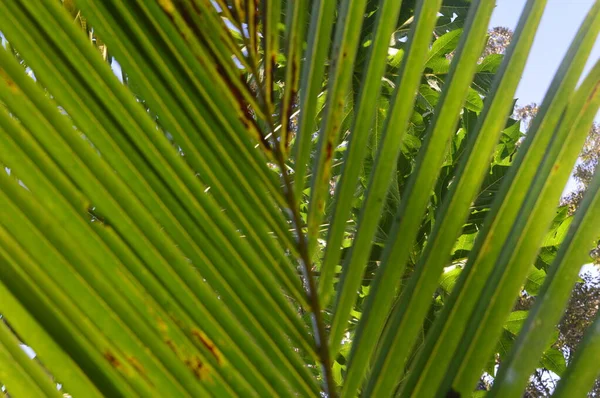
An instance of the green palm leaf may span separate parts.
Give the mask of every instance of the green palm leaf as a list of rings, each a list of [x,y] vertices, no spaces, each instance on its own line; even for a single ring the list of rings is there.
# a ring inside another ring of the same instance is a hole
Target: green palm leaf
[[[11,396],[261,396],[469,396],[499,343],[504,360],[490,394],[521,394],[531,373],[561,352],[545,352],[577,275],[598,232],[598,175],[565,233],[551,241],[559,249],[531,312],[520,311],[518,328],[510,322],[512,305],[529,274],[554,220],[556,204],[600,104],[598,65],[576,86],[600,29],[600,1],[594,2],[522,144],[517,125],[509,118],[514,94],[545,6],[545,0],[528,0],[507,55],[480,58],[494,1],[426,0],[257,1],[253,0],[90,0],[33,2],[0,0],[0,108],[0,251],[0,387]],[[588,330],[583,352],[570,360],[556,393],[586,392],[597,373],[594,361],[599,333],[597,323]],[[545,278],[536,270],[536,287]],[[512,341],[502,339],[508,329]]]

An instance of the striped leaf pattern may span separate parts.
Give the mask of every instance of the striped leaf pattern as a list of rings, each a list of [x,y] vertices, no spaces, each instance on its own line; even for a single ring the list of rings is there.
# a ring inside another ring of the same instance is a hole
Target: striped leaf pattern
[[[511,118],[513,99],[547,1],[527,0],[507,54],[480,59],[495,1],[485,0],[65,0],[0,0],[0,172],[0,385],[9,396],[141,396],[288,397],[470,396],[507,330],[512,336],[489,396],[520,396],[552,339],[571,290],[600,233],[600,171],[596,175],[575,215],[570,218],[547,270],[536,270],[535,306],[527,313],[510,315],[555,222],[559,199],[600,105],[600,62],[584,75],[584,68],[600,30],[600,0],[595,1],[572,43],[527,133],[521,139],[518,124]],[[570,360],[555,391],[557,396],[585,395],[599,374],[600,319],[588,329],[580,351]]]

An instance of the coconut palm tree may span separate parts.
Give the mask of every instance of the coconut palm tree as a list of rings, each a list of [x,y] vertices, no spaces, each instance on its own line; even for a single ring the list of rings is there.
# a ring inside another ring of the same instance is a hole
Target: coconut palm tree
[[[546,0],[528,0],[506,54],[481,58],[494,1],[302,0],[94,0],[56,1],[0,0],[0,30],[11,46],[0,50],[0,160],[6,171],[0,175],[0,383],[11,396],[220,396],[471,396],[485,368],[496,375],[490,395],[521,395],[541,359],[553,360],[548,349],[578,273],[600,233],[600,173],[596,173],[575,215],[556,229],[556,206],[600,104],[600,62],[579,82],[600,28],[600,1],[594,2],[523,139],[511,118],[513,98],[545,6]],[[562,375],[555,395],[568,396],[587,393],[598,374],[600,323],[596,321]],[[542,248],[558,245],[532,310],[514,315],[513,307]],[[505,330],[515,334],[497,372],[488,365]],[[34,361],[20,348],[24,342],[36,352]]]

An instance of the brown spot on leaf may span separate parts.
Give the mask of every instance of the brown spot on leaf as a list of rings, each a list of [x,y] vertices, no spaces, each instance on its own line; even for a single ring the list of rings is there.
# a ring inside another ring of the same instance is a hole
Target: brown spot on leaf
[[[333,156],[333,145],[331,141],[328,141],[326,147],[326,156],[325,160],[326,162],[330,162]]]
[[[260,134],[259,128],[255,120],[254,120],[251,115],[246,117],[240,117],[239,119],[242,123],[246,129],[248,131],[254,135],[256,139],[260,142],[267,155],[271,154],[272,150],[271,145],[264,135]]]
[[[191,331],[193,336],[200,341],[211,354],[217,359],[218,363],[222,363],[222,357],[220,353],[214,344],[205,334],[200,331],[196,329],[192,329]]]
[[[184,362],[198,380],[203,380],[207,379],[209,370],[198,357],[194,356],[193,357],[187,358]]]
[[[122,366],[121,362],[108,350],[104,352],[104,357],[113,367],[118,369]]]
[[[216,68],[217,72],[221,77],[223,82],[227,85],[228,89],[234,96],[242,112],[247,120],[243,123],[250,129],[250,123],[255,122],[252,115],[252,111],[248,103],[244,99],[244,97],[242,93],[234,83],[233,83],[220,64],[216,63]]]
[[[165,342],[174,353],[179,356],[179,351],[173,341],[169,339],[166,339]]]
[[[292,89],[293,91],[291,97],[294,98],[296,93],[297,93],[297,84],[299,80],[299,75],[298,60],[294,60],[291,64],[291,71],[292,79],[291,77],[292,83]]]
[[[19,90],[16,84],[15,83],[8,75],[4,70],[0,68],[0,75],[6,83],[8,87],[11,91],[16,93]]]

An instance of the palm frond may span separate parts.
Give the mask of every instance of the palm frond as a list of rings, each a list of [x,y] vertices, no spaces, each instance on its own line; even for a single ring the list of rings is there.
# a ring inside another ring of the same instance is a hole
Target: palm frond
[[[520,395],[540,361],[551,357],[547,350],[578,273],[599,233],[600,177],[597,172],[573,218],[556,211],[562,191],[600,105],[600,63],[577,86],[600,29],[600,0],[593,3],[522,143],[518,123],[511,119],[513,99],[547,1],[528,0],[506,55],[482,55],[495,2],[451,0],[265,0],[90,0],[33,2],[20,0],[0,2],[0,159],[4,172],[0,174],[0,387],[11,396],[266,396],[469,396],[501,344],[502,362],[490,395]],[[582,350],[570,359],[556,390],[558,396],[588,391],[597,375],[598,321],[588,329]],[[523,286],[538,295],[532,310],[512,310]]]

